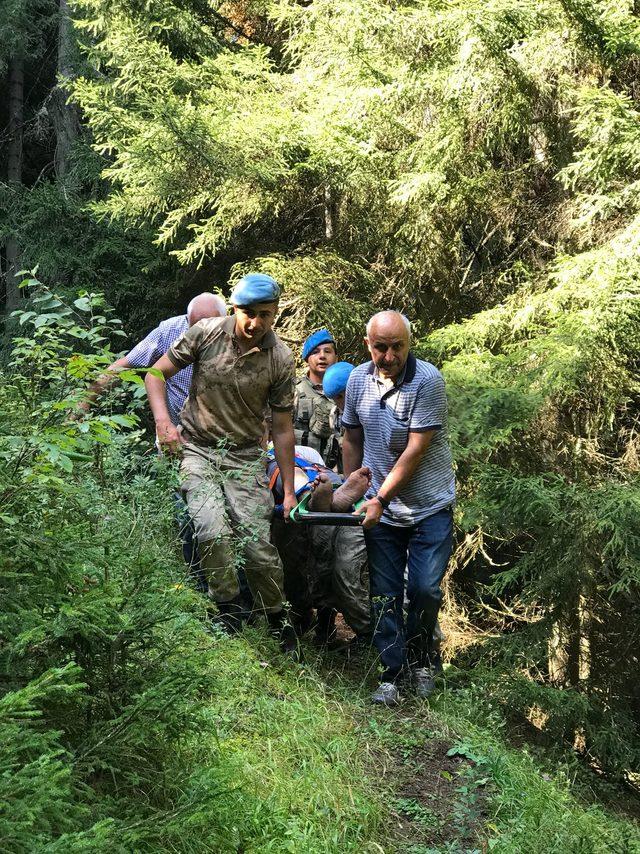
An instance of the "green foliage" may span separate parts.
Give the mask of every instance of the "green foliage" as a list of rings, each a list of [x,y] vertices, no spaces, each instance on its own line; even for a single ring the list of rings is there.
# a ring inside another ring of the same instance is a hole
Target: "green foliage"
[[[577,193],[573,205],[577,228],[588,235],[592,234],[593,227],[601,221],[635,213],[637,209],[637,194],[640,172],[638,119],[639,115],[632,97],[624,91],[616,92],[607,87],[598,88],[584,87],[578,94],[575,117],[575,132],[584,143],[576,155],[576,160],[559,173],[564,185]]]
[[[503,722],[487,703],[487,694],[480,675],[474,686],[451,693],[445,693],[435,704],[434,714],[441,722],[465,734],[463,748],[482,763],[476,771],[491,781],[490,796],[491,817],[485,826],[490,833],[488,850],[513,854],[525,849],[540,854],[551,852],[586,852],[594,854],[616,851],[626,854],[634,854],[640,850],[640,837],[634,824],[608,814],[597,806],[581,803],[571,792],[571,769],[556,765],[555,773],[548,774],[526,749],[517,751],[506,747],[502,736]]]
[[[169,789],[161,784],[171,744],[197,727],[200,712],[199,693],[211,683],[207,663],[196,644],[202,632],[195,618],[199,604],[185,591],[172,587],[181,577],[161,540],[169,535],[167,515],[156,510],[165,503],[162,482],[153,481],[136,460],[137,432],[119,438],[116,432],[133,425],[133,416],[101,416],[81,422],[69,420],[68,413],[86,379],[113,358],[105,342],[119,327],[99,296],[85,293],[69,306],[34,280],[28,284],[36,290],[26,311],[17,313],[23,335],[15,339],[10,366],[3,375],[0,447],[2,590],[0,676],[6,783],[11,792],[2,835],[7,850],[99,850],[108,840],[115,850],[130,850],[116,836],[132,820],[128,797],[145,789],[149,807],[132,815],[136,822],[165,807]]]
[[[1,0],[0,5],[0,17],[4,23],[3,39],[0,45],[0,71],[5,75],[9,61],[16,58],[41,60],[47,48],[47,39],[55,29],[57,13],[57,4],[51,0]]]
[[[230,42],[213,14],[208,38],[190,41],[187,55],[165,37],[164,16],[174,16],[188,32],[203,26],[198,5],[159,9],[157,19],[123,5],[84,0],[79,5],[90,58],[105,73],[78,79],[73,90],[93,129],[96,148],[114,159],[105,173],[115,188],[103,207],[120,217],[155,222],[158,238],[185,262],[244,246],[244,254],[273,255],[274,250],[314,255],[318,244],[327,240],[338,255],[384,282],[377,305],[385,305],[388,293],[399,307],[458,314],[492,287],[483,277],[515,260],[535,260],[558,228],[550,207],[558,198],[557,169],[567,163],[570,141],[564,115],[575,97],[577,64],[585,49],[560,4],[469,3],[388,5],[370,0],[348,3],[272,3],[267,13],[281,31],[277,53],[258,45]]]
[[[194,724],[185,710],[192,689],[175,676],[167,626],[188,660],[198,647],[191,618],[177,618],[172,597],[156,599],[172,570],[153,536],[152,507],[164,503],[139,456],[139,437],[119,411],[78,424],[64,419],[81,383],[111,358],[100,339],[115,328],[94,293],[109,279],[109,300],[128,310],[135,303],[134,327],[178,290],[173,267],[165,276],[165,251],[182,265],[211,264],[217,281],[256,266],[274,274],[286,285],[280,329],[293,347],[315,326],[330,325],[345,356],[358,358],[365,319],[375,308],[399,307],[414,320],[418,351],[442,367],[449,386],[451,435],[458,469],[462,539],[451,599],[465,607],[475,642],[459,658],[483,670],[486,689],[510,714],[537,716],[548,733],[574,744],[584,758],[620,777],[638,769],[637,600],[640,578],[638,388],[640,245],[637,3],[608,0],[454,0],[450,3],[355,0],[137,4],[81,0],[75,6],[88,64],[71,88],[86,117],[105,183],[87,166],[84,188],[95,203],[40,184],[25,197],[7,194],[5,222],[25,246],[25,258],[87,293],[75,307],[49,295],[29,309],[0,397],[7,416],[0,430],[8,588],[6,674],[19,674],[6,688],[17,693],[46,672],[75,664],[86,686],[45,711],[53,725],[51,763],[67,761],[54,751],[89,743],[98,757],[59,782],[72,800],[79,780],[106,794],[79,832],[110,834],[108,820],[129,821],[120,793],[144,792],[156,826],[117,837],[127,846],[176,843],[187,814],[200,834],[210,814],[193,812],[192,792],[231,786],[219,767],[194,774],[191,789],[177,768],[175,788],[158,780],[175,733]],[[535,788],[526,819],[505,830],[505,850],[523,850],[535,838],[540,850],[605,850],[588,839],[598,821],[582,816],[574,836],[567,829],[574,811],[565,801],[545,814]],[[220,804],[221,828],[233,828],[233,814],[242,814],[242,827],[228,836],[246,846],[262,825],[272,827],[273,838],[308,847],[314,830],[300,814],[288,825],[282,799],[267,806],[243,793]],[[145,756],[140,784],[122,747]],[[356,844],[347,820],[342,837],[325,838],[326,846]],[[160,696],[176,689],[186,699],[163,711]],[[24,6],[12,4],[9,11],[22,28]],[[51,519],[63,519],[69,536],[58,536]],[[28,523],[20,533],[11,526],[23,510]],[[197,659],[190,686],[206,678]],[[157,815],[166,806],[181,812],[165,821]],[[141,721],[161,746],[151,751]],[[149,610],[167,621],[147,628]],[[80,279],[80,256],[88,257],[87,279]],[[133,513],[137,533],[122,541]],[[121,483],[135,482],[133,505]],[[153,596],[141,578],[157,578]],[[234,771],[251,765],[243,754]],[[103,743],[96,731],[116,733]],[[75,322],[92,313],[94,325]],[[121,636],[133,649],[121,654]]]
[[[640,583],[640,531],[637,524],[638,474],[635,417],[640,310],[639,271],[640,226],[636,205],[638,122],[621,65],[618,92],[609,83],[578,87],[572,123],[577,153],[558,176],[573,194],[568,210],[573,218],[566,232],[583,251],[558,257],[543,275],[527,275],[511,297],[461,323],[440,329],[424,341],[424,351],[442,365],[449,384],[452,434],[461,482],[463,528],[469,533],[459,555],[482,584],[472,588],[511,625],[511,633],[480,642],[466,657],[488,664],[487,684],[510,714],[542,716],[547,733],[576,742],[586,757],[619,773],[639,767],[638,697],[629,676],[637,665],[635,653],[624,638],[638,630],[633,605]],[[609,4],[580,4],[581,24],[600,36],[586,41],[612,61],[625,55],[634,23],[620,7]],[[481,626],[487,621],[472,599],[466,600]],[[578,4],[564,4],[575,14]]]
[[[497,557],[508,555],[507,567],[491,569],[485,596],[513,597],[527,629],[484,644],[475,656],[486,657],[496,669],[492,682],[506,708],[526,714],[534,705],[546,711],[546,730],[565,736],[573,731],[584,734],[587,754],[613,770],[635,769],[640,762],[636,693],[629,681],[636,656],[623,637],[638,630],[632,605],[640,589],[639,487],[633,405],[638,393],[636,366],[640,349],[639,224],[636,218],[600,248],[558,261],[546,279],[525,287],[501,305],[432,334],[423,345],[443,366],[450,393],[452,434],[462,485],[462,526],[473,533],[462,550],[479,572],[482,560],[471,556],[479,545]],[[573,685],[578,694],[521,681],[518,673]],[[555,644],[569,657],[557,673]]]
[[[176,305],[182,285],[175,263],[153,245],[153,235],[149,228],[127,229],[122,223],[99,219],[89,208],[88,200],[102,195],[98,171],[102,161],[91,152],[79,153],[74,160],[74,179],[81,187],[76,188],[43,181],[28,189],[0,187],[0,226],[4,232],[13,234],[22,250],[22,264],[28,268],[37,268],[42,281],[57,281],[57,291],[70,300],[80,290],[108,292],[109,301],[127,320],[126,328],[134,333],[147,332],[154,321],[158,322],[176,312]],[[148,302],[141,302],[141,293]]]
[[[189,589],[172,528],[172,471],[149,459],[132,415],[96,415],[79,421],[69,417],[85,386],[114,357],[107,345],[120,326],[99,294],[83,293],[71,304],[30,279],[31,300],[16,317],[21,331],[0,384],[0,555],[0,637],[0,734],[4,749],[0,765],[0,847],[7,852],[194,851],[358,851],[378,834],[379,806],[363,787],[358,743],[349,724],[313,680],[278,670],[256,656],[277,657],[276,645],[259,630],[252,637],[255,648],[204,631],[205,601]],[[141,382],[133,371],[126,386]]]

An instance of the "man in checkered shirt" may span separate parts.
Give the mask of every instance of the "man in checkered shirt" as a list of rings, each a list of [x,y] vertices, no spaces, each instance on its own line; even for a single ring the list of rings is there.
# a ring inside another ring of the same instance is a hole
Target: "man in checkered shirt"
[[[114,383],[121,371],[133,368],[147,368],[152,365],[194,324],[206,318],[227,316],[226,305],[223,297],[205,292],[192,299],[187,308],[187,313],[164,320],[127,354],[111,364],[107,369],[89,388],[85,398],[78,406],[78,415],[86,414],[100,395]],[[207,591],[207,583],[201,568],[192,522],[180,493],[176,492],[175,499],[183,556],[196,586],[202,593]],[[179,416],[188,395],[193,373],[193,365],[189,365],[166,381],[167,402],[171,420],[176,426],[179,422]]]
[[[211,317],[222,317],[227,314],[225,300],[220,296],[205,292],[192,299],[187,308],[187,313],[164,320],[128,353],[111,364],[101,376],[89,387],[85,399],[78,404],[78,413],[87,413],[93,404],[115,381],[119,372],[133,368],[147,368],[154,364],[181,337],[184,332],[200,320]],[[166,387],[168,406],[171,420],[176,426],[179,422],[179,415],[188,395],[194,367],[189,365],[167,380]]]

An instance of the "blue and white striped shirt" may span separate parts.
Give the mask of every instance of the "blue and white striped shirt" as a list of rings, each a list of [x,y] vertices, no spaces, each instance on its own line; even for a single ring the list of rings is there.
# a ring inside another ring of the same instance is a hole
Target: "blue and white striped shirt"
[[[189,328],[187,314],[173,317],[163,321],[127,354],[127,358],[132,367],[151,367]],[[168,408],[171,420],[176,426],[179,422],[179,416],[188,395],[193,373],[193,365],[188,365],[166,381],[166,388]]]
[[[446,435],[447,407],[444,379],[434,366],[409,354],[404,370],[396,382],[389,387],[379,377],[372,361],[355,368],[349,377],[342,423],[345,428],[364,428],[364,449],[363,464],[372,470],[372,482],[368,497],[375,495],[407,445],[410,432],[436,431],[413,476],[384,512],[382,522],[401,527],[411,526],[452,504],[455,499],[455,482],[450,449]]]

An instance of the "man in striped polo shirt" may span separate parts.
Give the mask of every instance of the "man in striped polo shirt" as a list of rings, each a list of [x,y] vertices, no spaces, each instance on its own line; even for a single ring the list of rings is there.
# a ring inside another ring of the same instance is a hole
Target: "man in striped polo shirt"
[[[413,687],[420,698],[429,696],[434,688],[434,676],[443,669],[438,654],[433,647],[433,634],[442,597],[440,585],[450,556],[452,543],[452,507],[456,496],[451,455],[446,435],[447,407],[443,376],[431,363],[416,359],[410,351],[410,323],[399,312],[387,311],[374,315],[368,323],[366,341],[372,361],[356,368],[349,377],[342,423],[344,427],[343,453],[345,476],[363,465],[370,467],[373,479],[362,512],[369,563],[375,643],[384,669],[380,683],[371,699],[378,704],[395,705],[399,698],[398,682],[408,669]],[[407,596],[409,603],[406,620],[403,613],[405,569],[408,565]]]
[[[154,329],[130,351],[107,367],[104,373],[91,384],[77,407],[76,417],[80,417],[88,412],[101,395],[113,385],[121,372],[133,368],[149,368],[191,327],[204,318],[226,316],[227,310],[224,298],[216,294],[205,292],[193,298],[188,305],[186,313],[172,317],[162,322]],[[171,420],[175,424],[179,424],[179,414],[187,399],[193,372],[193,366],[189,365],[168,380],[166,386],[168,407]]]

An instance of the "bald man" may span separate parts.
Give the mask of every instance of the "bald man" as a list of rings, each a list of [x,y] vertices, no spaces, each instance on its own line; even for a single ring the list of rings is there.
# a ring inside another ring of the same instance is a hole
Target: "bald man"
[[[344,474],[348,475],[364,464],[372,471],[372,483],[365,503],[358,512],[362,514],[369,565],[375,643],[384,669],[379,686],[372,696],[373,702],[392,706],[399,701],[399,684],[408,670],[411,686],[419,697],[428,697],[435,688],[434,678],[442,669],[439,654],[432,640],[442,596],[440,585],[450,556],[452,543],[452,509],[456,497],[451,455],[446,435],[447,409],[444,381],[439,371],[429,363],[418,359],[410,352],[411,330],[409,321],[397,311],[384,311],[373,316],[367,325],[366,343],[372,360],[354,370],[348,379],[342,424],[345,429],[343,444]],[[406,566],[408,570],[406,592],[409,605],[405,622],[403,609]]]
[[[227,315],[226,303],[221,296],[204,291],[190,301],[185,314],[172,317],[162,322],[154,329],[126,355],[113,362],[98,379],[88,387],[85,398],[77,405],[78,414],[85,414],[105,391],[112,386],[122,371],[133,368],[147,368],[154,364],[189,328],[199,321],[211,317],[223,317]],[[192,366],[188,366],[167,381],[166,387],[170,417],[174,425],[178,424],[180,412],[186,400],[191,382],[193,370]]]
[[[75,417],[79,418],[86,414],[103,393],[114,384],[122,371],[133,368],[147,368],[155,363],[188,329],[201,320],[212,317],[223,317],[227,315],[226,303],[222,297],[205,291],[192,299],[188,304],[186,313],[164,320],[127,354],[113,362],[100,377],[88,387],[85,398],[77,405]],[[208,587],[201,569],[193,527],[180,493],[174,495],[183,556],[196,586],[201,592],[206,592]],[[174,425],[179,424],[179,414],[185,403],[192,380],[193,369],[190,364],[166,382],[167,401],[170,417]]]

